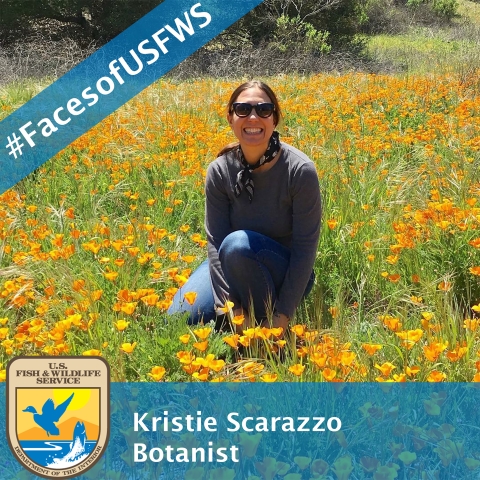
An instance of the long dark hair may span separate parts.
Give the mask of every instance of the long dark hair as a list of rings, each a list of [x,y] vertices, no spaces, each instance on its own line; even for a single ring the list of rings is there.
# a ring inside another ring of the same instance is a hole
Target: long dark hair
[[[231,96],[227,105],[227,112],[232,115],[233,111],[232,106],[243,91],[253,88],[258,88],[267,94],[271,101],[275,106],[273,115],[275,126],[279,125],[283,118],[280,106],[277,97],[271,88],[265,83],[259,80],[251,80],[240,85],[235,89]],[[218,157],[231,151],[238,147],[239,141],[230,143],[223,147],[217,155]]]

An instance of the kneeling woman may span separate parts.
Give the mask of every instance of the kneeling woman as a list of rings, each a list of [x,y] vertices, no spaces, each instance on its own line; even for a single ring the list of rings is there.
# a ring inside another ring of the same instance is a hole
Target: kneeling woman
[[[281,119],[281,111],[276,96],[269,86],[258,80],[241,84],[232,94],[228,104],[227,120],[239,142],[223,147],[216,160],[208,166],[206,181],[206,210],[205,225],[208,243],[208,259],[193,273],[188,281],[175,295],[169,313],[190,312],[189,323],[207,322],[215,318],[227,300],[234,303],[234,315],[242,314],[261,323],[273,312],[272,322],[274,327],[286,328],[302,298],[312,289],[314,278],[313,269],[318,243],[321,219],[321,201],[318,177],[313,163],[305,154],[293,147],[280,141],[275,129]],[[184,293],[197,292],[195,303],[191,307],[183,298]]]

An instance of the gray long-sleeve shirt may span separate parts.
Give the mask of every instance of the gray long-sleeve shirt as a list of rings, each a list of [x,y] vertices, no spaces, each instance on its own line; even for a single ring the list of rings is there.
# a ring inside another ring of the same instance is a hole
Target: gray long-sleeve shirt
[[[303,152],[283,142],[279,159],[269,170],[262,172],[253,171],[254,189],[254,196],[251,204],[246,192],[242,191],[239,197],[234,196],[234,187],[238,172],[243,168],[235,150],[218,158],[208,166],[206,178],[206,208],[205,225],[208,244],[208,255],[213,292],[216,306],[220,308],[229,297],[229,289],[223,274],[217,251],[228,233],[239,230],[251,230],[267,236],[289,248],[291,252],[289,266],[275,304],[275,310],[291,318],[301,300],[313,268],[318,244],[321,220],[321,198],[318,177],[313,163]]]

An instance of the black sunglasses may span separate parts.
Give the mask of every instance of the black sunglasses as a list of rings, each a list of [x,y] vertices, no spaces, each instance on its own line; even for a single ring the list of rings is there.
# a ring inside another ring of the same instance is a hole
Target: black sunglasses
[[[241,103],[237,102],[232,104],[232,111],[239,117],[246,117],[250,115],[254,108],[256,113],[260,118],[267,118],[271,116],[275,110],[275,105],[272,103],[259,103],[254,105],[247,103]]]

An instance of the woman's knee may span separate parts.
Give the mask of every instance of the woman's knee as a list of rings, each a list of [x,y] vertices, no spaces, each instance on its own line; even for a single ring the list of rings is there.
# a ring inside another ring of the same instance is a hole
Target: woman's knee
[[[231,263],[237,263],[243,259],[251,255],[251,250],[248,232],[244,230],[239,230],[231,233],[225,237],[218,251],[220,260],[223,266],[226,262]]]

